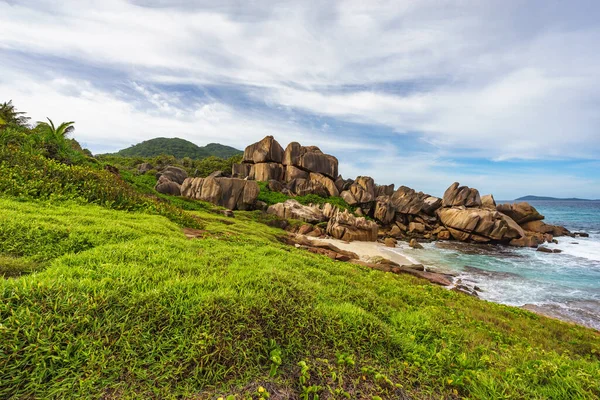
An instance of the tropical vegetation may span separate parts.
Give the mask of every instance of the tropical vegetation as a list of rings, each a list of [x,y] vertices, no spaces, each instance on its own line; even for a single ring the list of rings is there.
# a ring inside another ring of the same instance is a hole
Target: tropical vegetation
[[[389,274],[356,265],[334,261],[279,242],[287,232],[261,223],[261,212],[235,212],[231,219],[210,204],[157,194],[151,190],[156,178],[125,165],[118,174],[104,162],[70,145],[70,138],[47,135],[43,128],[12,123],[0,129],[0,394],[0,398],[197,399],[408,399],[592,399],[600,397],[600,334],[593,330],[543,317],[521,309],[487,302],[435,286],[411,276]],[[66,151],[57,156],[46,150],[50,143]]]

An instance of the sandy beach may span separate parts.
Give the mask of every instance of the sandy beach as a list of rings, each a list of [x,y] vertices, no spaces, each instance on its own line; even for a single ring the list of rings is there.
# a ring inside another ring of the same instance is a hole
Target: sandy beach
[[[317,239],[310,237],[305,238],[317,243],[330,243],[342,250],[354,252],[360,257],[360,260],[366,262],[375,257],[382,257],[392,261],[400,265],[410,265],[415,263],[406,257],[392,251],[383,244],[376,242],[363,242],[359,241],[347,242],[338,239],[330,238],[322,238]]]

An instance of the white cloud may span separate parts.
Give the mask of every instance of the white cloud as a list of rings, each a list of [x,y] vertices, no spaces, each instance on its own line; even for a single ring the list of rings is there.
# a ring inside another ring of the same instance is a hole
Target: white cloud
[[[600,56],[597,49],[600,38],[600,28],[591,16],[598,11],[596,6],[586,11],[565,3],[530,2],[526,5],[501,1],[403,1],[259,2],[246,7],[237,2],[138,0],[74,1],[26,0],[0,3],[0,55],[23,54],[33,57],[26,63],[0,62],[0,94],[38,119],[45,117],[77,121],[77,135],[96,150],[109,150],[155,136],[181,136],[201,144],[216,141],[240,147],[271,133],[283,143],[293,140],[319,145],[339,157],[350,172],[371,164],[369,172],[383,181],[396,181],[419,175],[425,191],[448,186],[440,172],[443,160],[476,157],[498,160],[515,159],[597,158],[600,153]],[[257,104],[267,105],[271,110],[259,111],[220,99],[194,100],[172,91],[155,89],[157,84],[227,85],[249,96]],[[419,134],[415,139],[432,147],[426,154],[393,154],[393,140],[383,139],[365,127],[362,137],[343,131],[346,123],[374,124],[402,135]],[[362,156],[371,157],[377,152],[388,154],[388,165],[357,162]],[[301,112],[329,117],[312,128],[302,124]],[[51,58],[63,67],[55,69],[43,63]],[[394,163],[409,164],[397,169],[388,167]]]

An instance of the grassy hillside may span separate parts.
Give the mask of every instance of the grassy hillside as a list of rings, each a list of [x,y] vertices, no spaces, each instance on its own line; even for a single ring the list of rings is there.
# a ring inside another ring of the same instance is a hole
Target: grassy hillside
[[[0,397],[119,398],[211,398],[236,394],[258,397],[259,386],[274,395],[288,393],[294,398],[344,398],[346,392],[351,398],[453,397],[488,398],[594,398],[600,395],[600,339],[596,332],[535,315],[523,310],[485,302],[408,277],[386,274],[339,262],[279,244],[275,238],[283,232],[252,221],[252,214],[239,213],[232,219],[197,211],[205,230],[201,239],[186,239],[178,226],[163,217],[72,203],[26,202],[0,199],[0,253],[4,259],[27,267],[35,263],[39,272],[0,282]]]
[[[216,143],[212,143],[202,147],[183,139],[177,138],[154,138],[132,146],[126,149],[121,150],[114,154],[124,157],[153,157],[161,155],[171,155],[179,159],[187,157],[194,159],[202,159],[212,156],[224,159],[242,154],[243,152],[232,147],[223,145]]]
[[[152,193],[155,177],[124,172],[121,177],[104,170],[102,163],[76,148],[63,136],[29,128],[12,122],[8,129],[0,127],[0,398],[183,399],[426,399],[592,399],[600,397],[600,334],[596,331],[539,316],[521,309],[490,303],[439,287],[409,276],[388,274],[351,264],[339,262],[279,243],[285,232],[258,222],[267,218],[259,212],[235,212],[235,218],[223,217],[209,204]],[[182,229],[193,228],[195,238],[187,239]],[[264,192],[265,200],[275,201],[276,193]]]

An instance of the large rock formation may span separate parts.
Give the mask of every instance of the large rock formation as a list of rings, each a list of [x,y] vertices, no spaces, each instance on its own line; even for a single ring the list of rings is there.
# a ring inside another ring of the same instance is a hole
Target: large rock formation
[[[338,239],[350,241],[356,240],[359,241],[377,241],[378,225],[373,221],[369,221],[362,217],[357,217],[346,211],[342,212],[337,212],[329,221],[327,227],[327,233],[333,237]]]
[[[282,203],[278,203],[271,206],[267,209],[267,213],[272,214],[285,219],[296,219],[311,223],[315,223],[324,222],[327,218],[318,206],[308,206],[300,204],[298,201],[291,199]]]
[[[497,210],[502,213],[512,218],[516,222],[520,225],[531,221],[535,221],[544,219],[544,216],[539,213],[533,206],[526,202],[519,202],[521,203],[507,204],[502,204],[497,206]]]
[[[250,179],[261,181],[265,181],[273,180],[282,181],[284,177],[284,170],[282,165],[277,163],[266,162],[264,163],[258,163],[251,165],[251,167],[249,175]]]
[[[510,218],[496,211],[478,208],[453,207],[439,209],[437,213],[441,221],[455,239],[463,241],[474,241],[478,242],[499,241],[508,241],[526,236],[524,230]]]
[[[194,199],[210,202],[227,208],[231,210],[249,210],[254,208],[260,190],[258,184],[254,181],[244,180],[237,178],[210,178],[187,178],[181,187],[181,192],[182,196]]]
[[[245,148],[243,159],[243,163],[268,163],[266,162],[282,163],[284,151],[280,144],[275,140],[273,136],[267,136],[260,141]]]
[[[351,206],[369,203],[375,201],[375,183],[371,177],[364,176],[360,176],[350,185],[349,189],[341,193],[341,197]]]
[[[476,189],[465,186],[460,186],[459,182],[454,182],[445,192],[443,198],[443,207],[454,207],[458,206],[473,207],[480,207],[482,204],[479,192]]]
[[[442,200],[436,197],[430,196],[421,192],[417,192],[414,190],[405,186],[401,186],[392,195],[391,199],[398,213],[405,214],[417,215],[423,212],[429,215],[434,215],[435,211],[441,206]]]
[[[374,214],[375,219],[376,219],[384,225],[388,225],[393,222],[395,218],[395,214],[396,210],[393,203],[390,198],[390,196],[385,195],[377,197],[376,202]]]
[[[333,156],[323,153],[317,146],[302,146],[296,142],[291,142],[285,150],[283,158],[283,164],[286,166],[294,166],[306,171],[319,173],[327,176],[332,179],[336,179],[338,175],[338,160]]]

